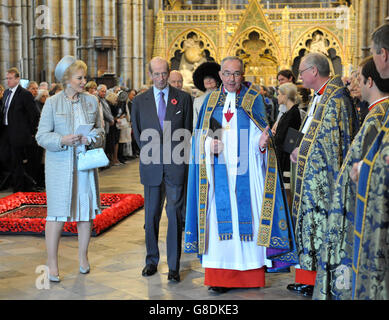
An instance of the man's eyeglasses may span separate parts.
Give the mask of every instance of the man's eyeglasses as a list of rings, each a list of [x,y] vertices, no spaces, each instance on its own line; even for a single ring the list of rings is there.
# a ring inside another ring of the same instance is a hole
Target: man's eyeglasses
[[[302,73],[310,69],[311,68],[313,68],[313,66],[311,66],[307,68],[302,70],[299,70],[298,73],[301,77]]]
[[[156,72],[157,73],[153,73],[152,76],[156,78],[159,78],[161,75],[164,79],[165,78],[168,76],[168,72],[164,72],[160,73]]]
[[[228,71],[223,71],[222,74],[224,77],[229,78],[231,76],[235,77],[233,78],[239,77],[243,74],[242,73],[238,71],[232,73]]]

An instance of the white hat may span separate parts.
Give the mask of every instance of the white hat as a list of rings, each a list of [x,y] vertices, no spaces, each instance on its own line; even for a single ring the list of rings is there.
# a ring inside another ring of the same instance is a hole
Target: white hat
[[[73,56],[68,55],[64,57],[58,62],[58,63],[55,70],[55,76],[57,80],[61,82],[66,70],[74,63],[77,61]]]

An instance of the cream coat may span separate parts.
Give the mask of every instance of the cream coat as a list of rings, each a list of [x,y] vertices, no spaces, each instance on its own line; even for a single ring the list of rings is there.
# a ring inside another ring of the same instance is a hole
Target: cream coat
[[[48,216],[61,217],[71,217],[71,211],[75,147],[61,146],[61,140],[63,136],[73,134],[72,104],[67,100],[63,91],[48,99],[43,108],[36,138],[38,144],[46,150],[45,163],[45,169],[47,200],[47,210]],[[87,122],[96,124],[94,130],[97,136],[96,142],[91,144],[88,149],[97,148],[103,146],[104,135],[104,131],[101,127],[101,120],[97,98],[88,94],[79,94]],[[93,174],[90,174],[92,190],[94,190],[94,197],[97,207],[100,207],[98,176],[98,171],[93,169]]]

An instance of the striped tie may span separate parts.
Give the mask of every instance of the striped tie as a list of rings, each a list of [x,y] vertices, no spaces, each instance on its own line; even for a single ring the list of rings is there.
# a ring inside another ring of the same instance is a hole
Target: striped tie
[[[9,89],[8,92],[7,98],[5,103],[5,107],[3,111],[4,113],[4,124],[7,125],[8,125],[7,117],[8,113],[9,106],[10,104],[10,100],[12,93],[11,89],[10,91]]]

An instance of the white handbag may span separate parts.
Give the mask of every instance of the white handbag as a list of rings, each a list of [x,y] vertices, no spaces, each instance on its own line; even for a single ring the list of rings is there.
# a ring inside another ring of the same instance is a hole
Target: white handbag
[[[78,154],[78,166],[77,170],[84,171],[106,166],[109,164],[109,160],[104,151],[103,148],[98,148],[94,149],[88,150],[86,152],[82,152]]]

